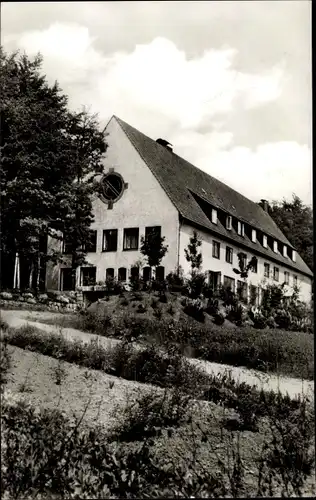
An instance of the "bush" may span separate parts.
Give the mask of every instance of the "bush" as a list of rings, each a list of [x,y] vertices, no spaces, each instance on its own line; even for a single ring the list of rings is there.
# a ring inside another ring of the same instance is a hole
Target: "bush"
[[[185,304],[183,310],[185,313],[192,317],[196,320],[202,323],[205,321],[205,317],[203,307],[203,305],[201,301],[197,299],[188,299],[183,303]]]
[[[275,314],[274,319],[278,327],[284,329],[288,329],[290,326],[292,322],[292,318],[290,313],[284,309],[278,309]]]
[[[207,303],[207,307],[205,308],[205,312],[206,312],[210,315],[215,316],[219,311],[219,303],[218,299],[210,298],[209,298]]]
[[[145,440],[151,437],[161,435],[163,431],[168,431],[169,438],[174,427],[178,427],[189,420],[189,413],[190,397],[177,389],[166,389],[162,394],[156,391],[152,391],[147,394],[140,395],[136,401],[125,408],[122,415],[120,421],[112,430],[110,434],[112,440],[127,441],[140,441]]]
[[[1,385],[6,383],[7,381],[7,375],[9,370],[11,366],[11,355],[9,352],[7,343],[6,339],[1,339],[0,346],[0,383]]]
[[[223,325],[225,321],[225,317],[224,314],[220,313],[217,313],[214,318],[214,321],[216,325]]]
[[[195,272],[187,281],[187,282],[189,297],[193,299],[196,299],[201,296],[205,287],[205,285],[206,277],[204,273]]]

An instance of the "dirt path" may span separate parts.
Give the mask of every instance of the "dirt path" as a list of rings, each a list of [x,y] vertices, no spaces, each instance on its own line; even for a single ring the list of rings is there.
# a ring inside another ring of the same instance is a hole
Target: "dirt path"
[[[188,358],[191,363],[211,374],[221,374],[230,371],[233,377],[238,380],[265,390],[279,390],[284,394],[288,393],[290,397],[294,397],[299,394],[306,394],[310,399],[314,399],[314,382],[295,378],[280,376],[273,374],[267,374],[242,367],[237,367],[190,358]],[[74,329],[45,324],[45,319],[51,319],[60,315],[60,313],[44,312],[37,312],[22,310],[3,310],[0,315],[11,327],[19,327],[27,323],[47,332],[61,333],[69,340],[79,339],[88,343],[93,339],[97,340],[99,344],[106,348],[115,345],[121,341],[84,332]]]

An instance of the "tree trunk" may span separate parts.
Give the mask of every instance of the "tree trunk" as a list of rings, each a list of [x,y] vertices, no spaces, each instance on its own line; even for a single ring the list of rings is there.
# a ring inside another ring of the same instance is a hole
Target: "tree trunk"
[[[14,275],[13,284],[13,288],[19,290],[20,288],[20,261],[18,252],[16,252],[14,268]]]
[[[34,265],[32,260],[31,262],[30,269],[29,280],[28,285],[29,289],[32,289],[33,287],[33,277]]]

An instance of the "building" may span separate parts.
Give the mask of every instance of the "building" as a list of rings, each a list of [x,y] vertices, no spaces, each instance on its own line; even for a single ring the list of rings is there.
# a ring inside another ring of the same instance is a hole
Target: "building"
[[[231,287],[235,291],[240,290],[249,297],[257,295],[258,302],[266,283],[285,283],[289,291],[296,283],[300,290],[300,298],[308,303],[311,299],[312,272],[274,222],[267,212],[267,203],[263,201],[263,208],[226,185],[197,168],[174,153],[170,144],[163,139],[153,140],[114,115],[106,126],[108,149],[104,164],[104,174],[100,180],[103,186],[103,196],[93,200],[95,220],[91,228],[94,239],[88,252],[87,259],[91,265],[77,270],[77,285],[84,289],[92,284],[105,281],[106,277],[115,277],[122,281],[128,281],[130,274],[138,272],[135,264],[140,258],[140,238],[153,226],[164,236],[169,247],[158,271],[161,278],[181,265],[185,273],[189,273],[189,265],[185,258],[185,250],[195,229],[202,240],[203,270],[208,273],[209,281],[214,287],[220,284]],[[48,267],[46,286],[48,290],[66,290],[70,288],[70,269],[65,266]],[[232,269],[238,267],[238,252],[243,252],[248,262],[255,255],[257,259],[257,272],[251,272],[246,285]],[[149,277],[150,269],[146,266],[140,270],[146,281]],[[61,241],[55,241],[54,245],[61,245]]]

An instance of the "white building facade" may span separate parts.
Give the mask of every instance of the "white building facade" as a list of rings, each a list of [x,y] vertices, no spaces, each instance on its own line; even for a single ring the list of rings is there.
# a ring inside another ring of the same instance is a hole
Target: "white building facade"
[[[249,297],[255,286],[259,301],[261,290],[269,283],[286,283],[286,289],[290,292],[295,284],[299,287],[301,301],[310,302],[312,290],[312,273],[267,213],[259,206],[176,155],[165,140],[154,141],[113,115],[106,128],[108,148],[104,163],[103,176],[99,179],[103,187],[103,195],[93,200],[94,221],[91,227],[93,238],[87,257],[88,265],[77,270],[76,287],[85,288],[103,282],[109,277],[114,277],[125,283],[133,273],[140,272],[145,279],[149,278],[149,270],[140,251],[140,238],[154,228],[164,237],[169,249],[158,271],[161,278],[181,266],[186,275],[189,271],[189,264],[186,260],[184,251],[190,238],[195,230],[202,241],[203,271],[207,272],[211,283],[215,286],[221,284],[237,291],[244,281],[232,270],[238,267],[238,252],[244,253],[248,263],[253,256],[257,257],[257,271],[250,271],[245,294]],[[69,290],[71,269],[66,265],[48,265],[46,284],[47,290]],[[67,251],[64,243],[56,240],[50,240],[49,245],[62,248]]]

